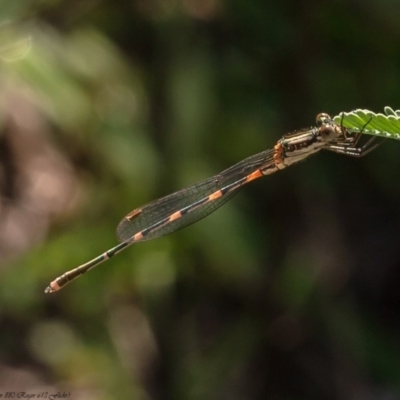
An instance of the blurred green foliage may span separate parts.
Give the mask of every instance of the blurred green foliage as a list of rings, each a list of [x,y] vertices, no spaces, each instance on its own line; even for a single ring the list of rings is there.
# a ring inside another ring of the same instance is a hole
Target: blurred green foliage
[[[399,284],[399,189],[394,172],[400,163],[394,140],[360,161],[327,153],[246,187],[240,195],[204,221],[168,237],[132,247],[54,295],[42,294],[50,280],[115,245],[115,226],[126,213],[147,202],[215,174],[246,157],[271,147],[285,133],[312,125],[319,111],[335,115],[341,110],[366,109],[380,111],[386,103],[395,108],[399,105],[398,72],[400,65],[398,11],[391,2],[283,1],[240,0],[54,1],[14,1],[0,2],[2,20],[0,24],[0,189],[2,194],[0,230],[1,277],[0,282],[0,395],[9,392],[45,393],[69,392],[72,399],[394,399],[400,397]]]

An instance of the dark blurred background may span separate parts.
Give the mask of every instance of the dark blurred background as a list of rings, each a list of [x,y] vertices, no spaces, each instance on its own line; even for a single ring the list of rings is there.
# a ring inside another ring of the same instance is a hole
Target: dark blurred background
[[[69,393],[71,399],[203,400],[208,399],[251,400],[350,399],[387,400],[400,399],[400,187],[398,179],[400,143],[389,140],[362,160],[324,152],[300,164],[246,186],[239,195],[207,219],[167,237],[134,246],[56,294],[46,296],[42,290],[57,276],[116,245],[115,228],[122,217],[138,206],[217,173],[252,154],[271,148],[284,133],[314,125],[317,112],[336,114],[361,107],[380,113],[385,105],[400,109],[400,7],[398,1],[358,0],[298,1],[233,0],[27,1],[1,1],[0,7],[0,395]]]

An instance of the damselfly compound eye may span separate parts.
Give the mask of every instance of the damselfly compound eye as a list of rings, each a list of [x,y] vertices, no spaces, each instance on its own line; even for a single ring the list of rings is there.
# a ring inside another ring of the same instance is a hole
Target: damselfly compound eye
[[[330,116],[328,114],[324,113],[321,113],[317,115],[316,120],[317,126],[319,126],[319,127],[330,122],[331,120]]]

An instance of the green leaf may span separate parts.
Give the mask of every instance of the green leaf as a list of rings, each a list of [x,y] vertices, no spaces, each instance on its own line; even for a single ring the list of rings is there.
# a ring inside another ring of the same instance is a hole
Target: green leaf
[[[385,114],[379,113],[377,114],[368,110],[359,109],[349,112],[342,112],[333,118],[336,123],[340,124],[354,132],[361,132],[367,134],[400,140],[400,110],[394,110],[390,107],[386,106],[384,109]]]

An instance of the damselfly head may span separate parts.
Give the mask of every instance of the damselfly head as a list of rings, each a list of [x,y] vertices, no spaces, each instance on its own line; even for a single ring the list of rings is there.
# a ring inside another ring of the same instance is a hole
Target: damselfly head
[[[319,129],[319,135],[323,142],[329,142],[336,138],[340,134],[340,130],[338,133],[338,131],[334,125],[329,124],[327,125],[322,125]]]
[[[317,126],[320,127],[323,125],[331,123],[332,121],[331,117],[326,113],[321,113],[317,115],[316,120]]]
[[[321,141],[325,142],[329,142],[342,135],[341,128],[333,121],[329,115],[325,113],[322,113],[317,115],[316,121],[318,126],[318,133]]]

